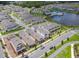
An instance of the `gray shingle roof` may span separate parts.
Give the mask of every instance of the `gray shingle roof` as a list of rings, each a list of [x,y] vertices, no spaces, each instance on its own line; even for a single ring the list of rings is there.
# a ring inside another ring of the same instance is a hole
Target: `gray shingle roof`
[[[55,29],[55,27],[60,26],[58,24],[54,23],[48,23],[50,24],[46,24],[41,27],[49,31]]]
[[[37,40],[40,41],[44,40],[43,36],[38,33],[37,34],[34,30],[30,29],[26,31]]]
[[[12,35],[8,38],[10,39],[10,43],[11,43],[16,52],[22,51],[22,50],[26,48],[22,45],[24,45],[20,38],[14,35]]]
[[[24,41],[25,42],[30,46],[35,44],[35,39],[29,35],[29,34],[24,31],[21,31],[19,34],[20,38],[21,36]]]
[[[17,24],[13,22],[11,22],[8,20],[3,20],[1,23],[2,27],[3,25],[4,30],[9,30],[17,27]]]

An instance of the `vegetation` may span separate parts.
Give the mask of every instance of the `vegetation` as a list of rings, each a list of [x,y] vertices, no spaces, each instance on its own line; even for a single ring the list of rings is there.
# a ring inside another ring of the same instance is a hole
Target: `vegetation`
[[[64,44],[74,41],[79,41],[79,35],[76,34],[74,35],[73,36],[68,39],[70,40],[66,40],[62,43]],[[48,56],[43,55],[42,57],[46,57],[45,58],[49,56],[55,52],[56,50],[55,49],[51,49],[48,53],[47,51]],[[56,46],[55,45],[56,49],[58,49],[63,46],[60,44]]]
[[[2,35],[6,35],[6,34],[18,31],[23,29],[24,28],[20,26],[20,27],[17,28],[10,31],[2,32],[1,33]]]
[[[0,4],[7,5],[5,4],[10,4],[11,1],[0,1]]]
[[[20,1],[22,2],[17,2],[13,4],[24,7],[30,7],[28,8],[34,7],[38,8],[45,5],[52,4],[55,2],[51,2],[39,1],[40,2],[36,1]]]
[[[64,48],[64,50],[59,53],[56,57],[57,58],[70,58],[71,56],[71,46],[67,46],[69,47]]]
[[[4,52],[6,57],[8,58],[8,55],[6,51]]]
[[[43,13],[31,13],[33,16],[37,16],[44,17]]]
[[[53,8],[49,10],[52,11],[57,11],[64,12],[76,14],[79,14],[79,12],[78,11],[74,11],[65,9]]]
[[[79,8],[79,4],[73,4],[70,6],[77,8]]]
[[[55,22],[50,18],[52,17],[46,16],[45,19],[50,22]]]

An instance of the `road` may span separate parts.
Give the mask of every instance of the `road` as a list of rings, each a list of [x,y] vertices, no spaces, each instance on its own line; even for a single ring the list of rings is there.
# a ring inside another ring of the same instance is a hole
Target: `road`
[[[68,43],[67,43],[62,46],[62,47],[57,50],[50,56],[47,58],[55,58],[57,54],[59,54],[63,49],[72,44],[76,44],[79,43],[79,41],[73,41]]]
[[[43,45],[45,48],[43,49],[39,48],[27,56],[29,56],[29,58],[40,58],[45,52],[49,51],[51,46],[53,47],[61,43],[61,41],[67,39],[69,37],[70,37],[76,33],[77,32],[72,31],[68,31],[70,32],[64,34],[60,36],[54,40],[48,43]]]

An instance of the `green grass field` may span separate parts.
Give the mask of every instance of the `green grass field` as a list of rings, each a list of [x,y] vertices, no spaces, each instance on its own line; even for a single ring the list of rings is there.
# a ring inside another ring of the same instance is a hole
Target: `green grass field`
[[[73,6],[71,7],[79,8],[79,4],[74,4],[70,6]]]
[[[71,58],[71,46],[69,46],[67,47],[56,56],[56,58]]]

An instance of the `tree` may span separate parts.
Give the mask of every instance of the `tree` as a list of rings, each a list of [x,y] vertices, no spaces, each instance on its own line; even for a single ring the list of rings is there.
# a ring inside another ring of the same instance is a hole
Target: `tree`
[[[46,51],[45,54],[46,58],[48,55]]]
[[[35,46],[35,51],[37,49],[37,45],[35,43],[34,48]]]
[[[15,2],[14,5],[16,5],[24,7],[30,7],[28,8],[34,7],[38,8],[45,5],[52,4],[55,2],[51,2],[39,1],[40,2],[36,1],[20,1],[22,2],[18,1],[20,2]]]
[[[61,42],[62,46],[64,42],[63,43],[63,39]]]
[[[75,13],[79,15],[79,11],[77,12]]]
[[[0,1],[0,4],[7,5],[5,4],[10,4],[11,1]]]
[[[5,50],[5,55],[8,59],[8,55],[6,51]]]
[[[58,31],[59,36],[60,36],[60,32]]]
[[[54,50],[56,50],[56,46],[54,46]]]
[[[69,38],[66,39],[69,41]]]

